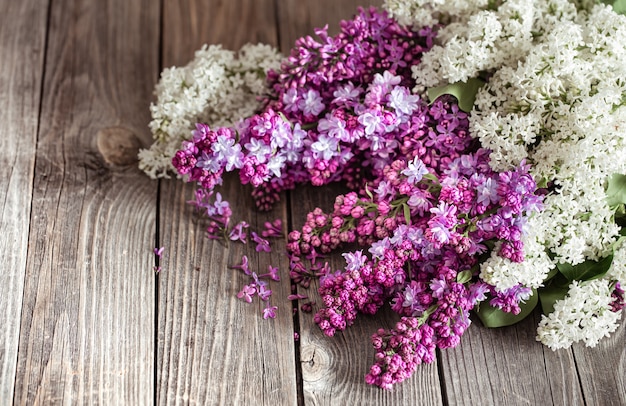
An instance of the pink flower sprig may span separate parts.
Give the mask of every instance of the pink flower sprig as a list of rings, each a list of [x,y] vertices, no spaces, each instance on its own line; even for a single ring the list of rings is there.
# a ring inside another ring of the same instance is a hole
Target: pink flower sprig
[[[276,219],[271,222],[264,222],[264,230],[262,230],[261,235],[266,238],[282,238],[284,234],[282,227],[282,219]]]
[[[157,274],[161,272],[162,268],[159,264],[160,260],[161,259],[164,252],[165,247],[157,247],[153,249],[153,253],[155,256],[156,265],[153,267],[153,271]]]

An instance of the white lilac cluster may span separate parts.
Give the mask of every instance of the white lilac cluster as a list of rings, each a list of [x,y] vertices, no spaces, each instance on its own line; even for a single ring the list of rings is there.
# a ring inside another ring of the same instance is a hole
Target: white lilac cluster
[[[266,76],[269,69],[279,69],[282,57],[274,47],[261,44],[254,45],[250,44],[243,46],[238,53],[224,49],[218,45],[204,46],[195,53],[195,57],[187,66],[167,68],[162,72],[160,80],[155,89],[157,100],[150,106],[152,117],[150,127],[155,141],[149,149],[144,149],[139,152],[139,167],[152,178],[167,177],[169,173],[175,173],[171,163],[172,158],[181,145],[182,141],[190,139],[197,122],[207,123],[212,127],[230,126],[239,119],[250,116],[260,108],[259,97],[267,93]]]
[[[574,281],[570,286],[567,296],[563,299],[556,302],[552,314],[543,315],[537,330],[537,339],[553,350],[568,348],[574,343],[582,341],[589,347],[595,347],[601,338],[607,337],[617,329],[621,313],[612,311],[611,306],[612,299],[611,295],[612,287],[611,282],[605,279],[600,279],[583,282]]]
[[[457,1],[440,4],[436,1],[430,2],[427,8],[418,10],[409,7],[408,3],[416,6],[421,1],[388,1],[388,9],[404,21],[410,21],[415,25],[421,24],[421,16],[429,10],[448,23],[438,31],[438,43],[423,58],[421,64],[413,66],[413,76],[416,82],[415,90],[420,93],[428,88],[449,83],[464,82],[482,72],[500,68],[505,65],[512,66],[525,56],[542,35],[551,31],[560,21],[573,19],[576,15],[576,7],[566,0],[505,0],[498,7],[494,1]],[[460,3],[455,5],[456,9],[452,9],[452,3]]]
[[[610,253],[620,229],[614,222],[614,210],[606,201],[606,185],[612,174],[626,174],[626,103],[626,48],[620,44],[626,33],[626,17],[615,14],[609,7],[598,5],[589,12],[580,12],[575,21],[562,21],[514,67],[501,67],[478,94],[470,122],[471,133],[480,139],[483,146],[492,150],[491,163],[495,170],[503,170],[524,160],[533,164],[531,172],[539,183],[546,183],[555,190],[544,199],[544,210],[532,219],[533,233],[526,237],[541,244],[527,244],[525,267],[530,271],[539,269],[538,262],[545,264],[546,248],[554,255],[554,261],[576,265],[588,259],[596,260]]]
[[[464,22],[472,15],[478,11],[486,9],[489,4],[489,0],[386,0],[384,6],[385,9],[394,16],[399,23],[405,25],[410,25],[418,29],[425,26],[434,26],[440,24],[446,25],[451,24],[458,24]]]
[[[552,313],[542,316],[537,332],[537,339],[554,350],[568,347],[575,342],[584,341],[587,346],[594,347],[600,339],[608,336],[617,329],[621,313],[612,311],[611,304],[614,299],[611,294],[617,281],[622,286],[626,285],[626,241],[622,239],[616,243],[613,261],[606,275],[601,279],[584,282],[573,282],[570,286],[567,296],[562,300],[556,302]]]
[[[406,23],[419,25],[420,21],[440,22],[441,15],[453,22],[441,30],[437,43],[413,69],[417,92],[423,92],[425,88],[486,75],[488,82],[478,93],[470,120],[470,130],[485,148],[492,150],[491,165],[497,171],[507,170],[523,161],[531,164],[531,172],[540,185],[548,186],[552,192],[545,197],[543,210],[528,221],[524,230],[525,261],[517,264],[495,255],[481,265],[481,278],[503,290],[520,283],[538,289],[557,263],[579,264],[587,260],[597,260],[611,253],[620,231],[614,220],[615,211],[606,201],[607,180],[615,173],[626,174],[626,70],[626,47],[622,44],[626,34],[626,17],[617,14],[608,6],[598,5],[593,1],[541,0],[505,0],[501,2],[454,1],[388,0],[385,7]],[[626,261],[616,253],[611,270],[603,279],[591,282],[573,282],[566,298],[556,303],[555,312],[542,319],[538,338],[552,348],[560,348],[582,339],[591,346],[600,338],[614,330],[619,314],[608,311],[611,298],[610,287],[617,281],[624,285]],[[451,3],[464,3],[457,6],[462,12],[457,15],[449,10]],[[432,17],[424,18],[423,13],[431,13]]]

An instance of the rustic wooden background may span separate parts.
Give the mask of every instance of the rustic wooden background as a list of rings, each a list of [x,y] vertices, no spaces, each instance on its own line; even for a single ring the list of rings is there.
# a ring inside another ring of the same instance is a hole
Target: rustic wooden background
[[[148,108],[160,70],[169,66],[186,64],[203,43],[221,43],[234,50],[249,41],[273,44],[286,53],[296,38],[328,22],[334,33],[341,18],[349,18],[364,0],[0,0],[0,288],[0,405],[107,404],[145,405],[149,404],[376,405],[626,405],[626,331],[624,326],[593,350],[580,346],[555,353],[534,341],[537,316],[513,327],[487,331],[476,322],[464,337],[459,348],[440,352],[435,363],[419,368],[412,379],[387,392],[370,387],[362,381],[374,354],[368,339],[378,326],[391,324],[382,317],[361,318],[352,328],[332,339],[325,337],[306,314],[293,317],[285,300],[275,320],[262,320],[257,305],[246,305],[234,296],[246,281],[241,274],[226,268],[246,253],[258,268],[280,263],[283,280],[288,278],[286,258],[278,248],[270,255],[256,255],[250,247],[233,244],[227,249],[204,238],[204,225],[194,220],[188,201],[194,188],[177,181],[151,181],[136,168],[136,150],[151,143]],[[298,228],[306,211],[317,205],[329,207],[328,195],[306,187],[288,195],[270,214],[254,211],[248,190],[232,181],[224,192],[234,205],[234,217],[247,219],[254,227],[278,216]],[[160,275],[153,274],[154,246],[166,246]],[[274,302],[287,299],[289,283],[275,284]],[[300,342],[293,342],[293,331],[300,332]]]

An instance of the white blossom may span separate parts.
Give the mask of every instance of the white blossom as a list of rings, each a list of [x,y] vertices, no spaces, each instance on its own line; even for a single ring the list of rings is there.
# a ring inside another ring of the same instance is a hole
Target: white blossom
[[[274,48],[263,44],[253,45],[249,44],[242,47],[238,53],[223,49],[219,45],[204,46],[195,53],[194,59],[185,66],[165,69],[155,89],[156,102],[151,105],[152,120],[149,125],[155,141],[149,149],[142,149],[139,153],[139,167],[152,178],[166,177],[175,172],[171,164],[172,157],[180,147],[182,141],[190,139],[196,123],[203,122],[212,127],[230,126],[240,119],[252,115],[260,106],[258,97],[267,92],[265,74],[271,69],[279,69],[282,57]]]

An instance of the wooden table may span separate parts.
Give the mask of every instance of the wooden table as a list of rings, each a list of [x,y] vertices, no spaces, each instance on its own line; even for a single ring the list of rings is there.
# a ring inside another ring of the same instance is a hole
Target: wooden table
[[[327,339],[314,324],[310,314],[292,314],[287,299],[289,283],[274,284],[274,299],[282,306],[275,321],[260,318],[261,305],[247,305],[234,296],[247,281],[242,274],[227,268],[247,253],[258,269],[280,264],[283,280],[289,279],[283,241],[271,254],[256,255],[253,247],[233,244],[226,248],[203,237],[205,225],[195,220],[190,206],[184,203],[193,195],[193,187],[176,180],[153,181],[137,170],[136,149],[151,144],[149,105],[158,75],[164,67],[186,64],[203,43],[221,43],[233,50],[250,41],[277,45],[286,53],[298,36],[312,33],[314,27],[328,23],[335,32],[340,18],[350,18],[360,2],[356,0],[73,0],[0,0],[0,250],[3,259],[0,263],[0,404],[156,404],[351,405],[463,405],[626,404],[626,331],[623,327],[593,350],[579,345],[555,353],[535,342],[537,315],[514,327],[488,331],[475,322],[456,349],[439,352],[435,363],[420,368],[410,380],[388,392],[367,386],[363,379],[374,356],[368,339],[378,326],[391,326],[384,316],[362,318],[343,334]],[[289,194],[270,214],[254,211],[248,189],[231,181],[223,192],[233,204],[234,218],[247,219],[254,227],[279,216],[294,227],[302,225],[304,213],[318,204],[328,208],[330,195],[308,187]],[[165,246],[161,274],[155,275],[152,247]],[[300,333],[300,341],[293,340],[294,330]]]

